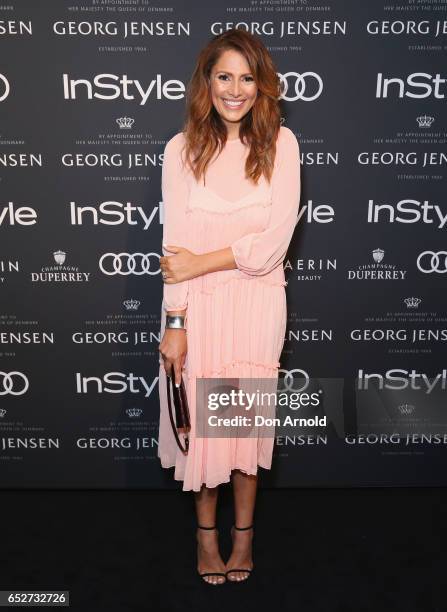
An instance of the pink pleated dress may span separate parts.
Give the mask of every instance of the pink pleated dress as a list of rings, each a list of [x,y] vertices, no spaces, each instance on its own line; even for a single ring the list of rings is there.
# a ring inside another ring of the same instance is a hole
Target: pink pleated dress
[[[285,278],[283,264],[297,221],[301,189],[299,147],[296,137],[288,127],[280,126],[273,175],[270,184],[262,175],[256,186],[245,177],[245,161],[249,151],[240,139],[228,140],[221,152],[216,152],[206,172],[205,180],[196,181],[190,170],[182,165],[184,140],[183,132],[177,133],[165,146],[162,174],[163,220],[163,244],[182,246],[198,254],[231,247],[238,268],[210,273],[175,284],[163,284],[163,299],[161,313],[161,340],[165,331],[166,311],[187,309],[187,354],[183,374],[191,417],[191,430],[188,456],[183,455],[176,443],[171,427],[168,411],[165,368],[160,354],[159,384],[160,414],[158,456],[164,468],[175,467],[174,478],[183,481],[183,490],[200,491],[202,484],[211,487],[230,481],[231,470],[238,469],[248,474],[257,474],[258,466],[271,469],[274,437],[195,438],[196,378],[278,378],[279,359],[283,348],[287,317]],[[163,248],[163,254],[168,257],[174,254]]]

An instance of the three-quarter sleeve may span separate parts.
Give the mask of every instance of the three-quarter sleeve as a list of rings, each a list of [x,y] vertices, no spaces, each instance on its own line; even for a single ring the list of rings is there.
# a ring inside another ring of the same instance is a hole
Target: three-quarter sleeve
[[[300,160],[299,143],[290,128],[282,127],[282,138],[278,138],[276,158],[272,179],[272,198],[271,213],[268,225],[264,231],[246,234],[231,244],[234,258],[238,269],[251,275],[263,275],[270,272],[284,261],[297,221],[301,191]]]
[[[182,133],[177,133],[166,145],[164,151],[162,170],[163,229],[163,243],[169,246],[181,246],[188,248],[185,242],[186,234],[186,209],[189,193],[189,184],[187,180],[187,172],[182,162],[181,150],[184,140]],[[166,311],[182,310],[187,308],[188,288],[189,280],[176,283],[163,283],[163,306]],[[168,251],[162,246],[163,256],[173,256],[173,252]]]

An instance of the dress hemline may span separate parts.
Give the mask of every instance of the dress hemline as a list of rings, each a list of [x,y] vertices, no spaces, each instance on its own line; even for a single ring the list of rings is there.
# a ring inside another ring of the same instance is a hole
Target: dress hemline
[[[228,472],[219,476],[210,484],[206,480],[201,482],[201,486],[204,485],[209,488],[214,488],[219,485],[229,483],[231,479],[231,472],[236,469],[241,471],[248,475],[258,475],[258,469],[259,467],[263,469],[271,470],[272,465],[271,461],[269,466],[258,462],[256,471],[253,472],[250,468],[244,467],[238,465],[231,467],[229,473]],[[196,489],[192,486],[185,488],[184,486],[182,490],[187,492],[189,491],[200,492],[201,488]],[[167,469],[175,468],[176,464],[167,465],[162,462],[161,463],[162,468]],[[184,478],[175,477],[174,474],[174,480],[178,482],[184,482]]]

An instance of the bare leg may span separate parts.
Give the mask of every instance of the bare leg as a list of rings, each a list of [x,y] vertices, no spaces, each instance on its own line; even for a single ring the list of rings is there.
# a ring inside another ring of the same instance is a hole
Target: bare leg
[[[234,470],[231,477],[233,488],[235,511],[235,525],[238,527],[247,527],[252,525],[256,498],[257,486],[257,475],[248,475],[238,470]],[[249,569],[253,569],[252,552],[252,547],[253,529],[242,531],[232,530],[233,547],[231,555],[226,564],[226,571],[230,570],[232,567],[239,568],[247,567]],[[233,572],[228,575],[228,580],[234,580],[239,581],[248,578],[249,572]]]
[[[198,566],[197,568],[199,573],[212,572],[225,572],[225,566],[219,552],[218,541],[218,534],[217,530],[206,530],[197,528],[198,554]],[[216,510],[218,494],[218,487],[210,488],[202,486],[201,492],[194,492],[197,518],[197,521],[200,526],[207,527],[213,527],[216,522]],[[215,584],[220,584],[225,581],[225,576],[204,576],[203,580]]]

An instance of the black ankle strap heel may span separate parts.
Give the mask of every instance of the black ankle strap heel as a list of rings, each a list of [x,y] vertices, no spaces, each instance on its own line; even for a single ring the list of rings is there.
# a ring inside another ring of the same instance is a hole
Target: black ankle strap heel
[[[255,526],[253,524],[247,527],[238,527],[235,525],[232,526],[237,530],[246,530],[251,529]]]
[[[222,576],[226,578],[226,576],[225,572],[205,572],[198,575],[204,580],[202,581],[206,582],[208,584],[223,584],[227,581],[226,580],[221,583],[213,583],[203,579],[206,576]],[[217,532],[216,526],[214,526],[210,527],[198,525],[197,523],[197,527],[200,529],[207,530],[212,530],[216,529]]]
[[[228,574],[235,572],[244,572],[250,574],[252,571],[252,569],[246,568],[233,568],[229,570],[227,570],[226,575],[228,581],[231,582],[242,582],[246,580],[249,576],[246,577],[239,581],[237,580],[233,580],[228,578]],[[238,527],[235,525],[232,527],[236,530],[242,531],[251,529],[255,526],[252,523],[252,525],[245,527]]]

